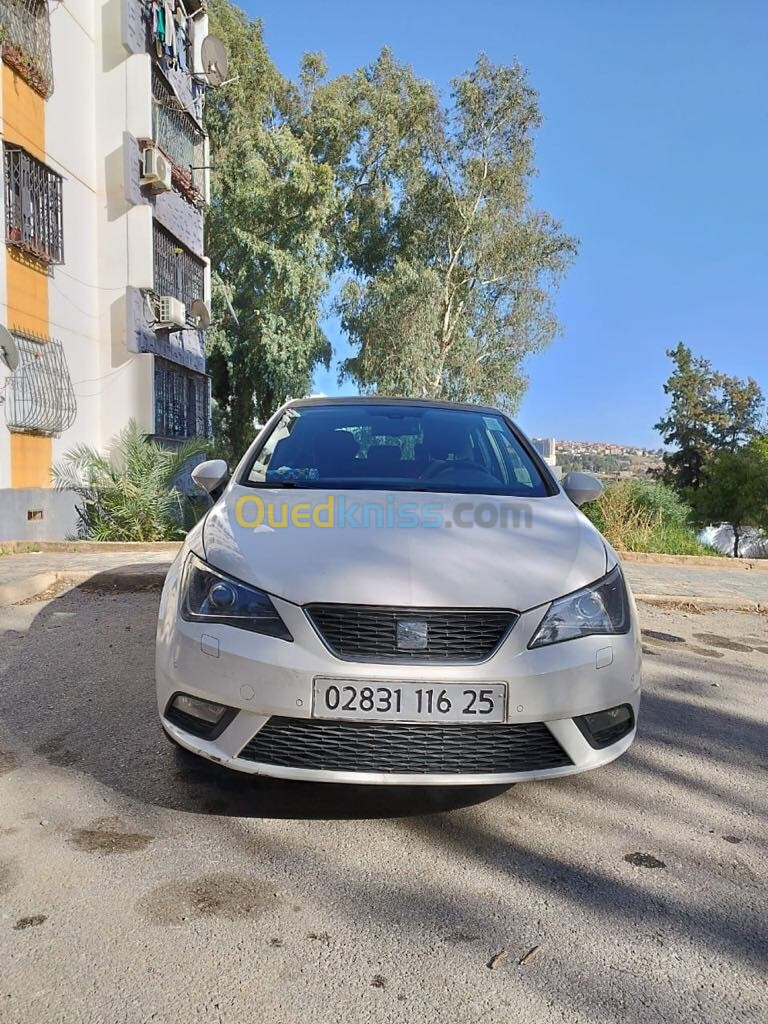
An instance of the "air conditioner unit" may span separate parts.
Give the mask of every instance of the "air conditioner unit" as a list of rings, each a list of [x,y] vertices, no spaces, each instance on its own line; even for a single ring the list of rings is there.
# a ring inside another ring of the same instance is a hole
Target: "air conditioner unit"
[[[171,296],[160,296],[157,301],[156,326],[166,328],[186,328],[186,311],[184,303],[175,297]]]
[[[142,170],[141,185],[150,187],[155,191],[170,191],[172,187],[172,164],[155,146],[149,146],[142,151]]]

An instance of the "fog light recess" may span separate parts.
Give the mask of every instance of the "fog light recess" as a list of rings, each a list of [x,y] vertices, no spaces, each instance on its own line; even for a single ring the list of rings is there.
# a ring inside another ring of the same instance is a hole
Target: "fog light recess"
[[[616,707],[574,718],[574,721],[588,742],[594,749],[601,749],[609,746],[619,741],[631,732],[635,724],[633,709],[629,704],[623,704]]]
[[[224,731],[237,714],[237,709],[182,693],[177,693],[171,699],[166,709],[165,718],[170,722],[186,732],[204,739],[215,739]]]

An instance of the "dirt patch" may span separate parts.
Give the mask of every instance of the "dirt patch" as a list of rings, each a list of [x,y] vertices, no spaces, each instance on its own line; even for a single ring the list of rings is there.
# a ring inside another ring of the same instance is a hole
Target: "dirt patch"
[[[190,920],[213,917],[231,920],[255,917],[275,906],[278,898],[270,886],[258,879],[223,873],[202,876],[189,881],[169,882],[150,891],[137,902],[137,908],[144,918],[154,925],[178,925]]]
[[[16,884],[18,876],[18,871],[15,862],[11,861],[0,862],[0,896],[6,895]]]
[[[67,737],[64,735],[54,737],[35,748],[35,753],[44,757],[51,763],[59,767],[69,767],[79,762],[81,758],[80,754],[68,747],[66,742]]]
[[[19,759],[14,753],[0,750],[0,776],[12,771],[19,765]]]
[[[711,648],[702,647],[693,645],[687,648],[688,652],[697,654],[706,657],[718,659],[725,656],[722,652]]]
[[[716,634],[706,633],[695,633],[694,637],[706,645],[727,650],[746,653],[752,653],[753,647]]]
[[[14,930],[24,930],[30,927],[38,926],[44,923],[47,919],[47,915],[41,914],[34,915],[20,918],[13,926]]]
[[[444,941],[450,945],[457,945],[465,943],[469,943],[479,941],[480,936],[468,933],[461,930],[457,930],[448,934],[444,937]]]
[[[647,853],[637,852],[625,855],[624,860],[628,863],[636,867],[655,869],[666,868],[665,862],[664,862]]]
[[[103,829],[79,829],[72,832],[70,839],[71,844],[81,852],[110,854],[135,852],[146,848],[152,841],[154,837],[150,835]]]
[[[681,644],[687,643],[684,638],[676,635],[654,630],[642,629],[641,634],[644,639],[648,639],[666,643]]]

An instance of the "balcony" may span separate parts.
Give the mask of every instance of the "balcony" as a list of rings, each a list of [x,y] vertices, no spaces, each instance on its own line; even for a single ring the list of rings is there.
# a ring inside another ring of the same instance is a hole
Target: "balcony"
[[[7,380],[5,407],[5,418],[9,431],[57,437],[74,424],[77,406],[72,383],[62,346],[58,341],[14,330],[13,334],[18,347],[20,358],[19,366]]]
[[[158,67],[153,64],[152,73],[152,120],[153,140],[160,150],[166,155],[173,165],[173,183],[175,188],[190,201],[200,206],[205,200],[205,135],[177,97],[170,84]]]
[[[0,0],[0,47],[3,61],[12,68],[37,92],[47,100],[53,94],[53,76],[51,50],[49,13],[47,0]]]

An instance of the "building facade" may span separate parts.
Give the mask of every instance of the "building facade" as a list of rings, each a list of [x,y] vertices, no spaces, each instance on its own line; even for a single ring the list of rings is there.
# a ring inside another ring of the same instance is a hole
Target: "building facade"
[[[71,498],[51,492],[51,468],[65,451],[82,442],[103,449],[132,417],[145,432],[169,443],[210,433],[210,387],[205,371],[206,308],[210,303],[210,274],[203,243],[204,209],[209,197],[208,144],[201,120],[207,84],[202,65],[202,43],[208,31],[204,0],[0,0],[2,187],[2,243],[0,247],[0,323],[10,331],[18,366],[0,365],[0,540],[64,536],[73,526]]]

